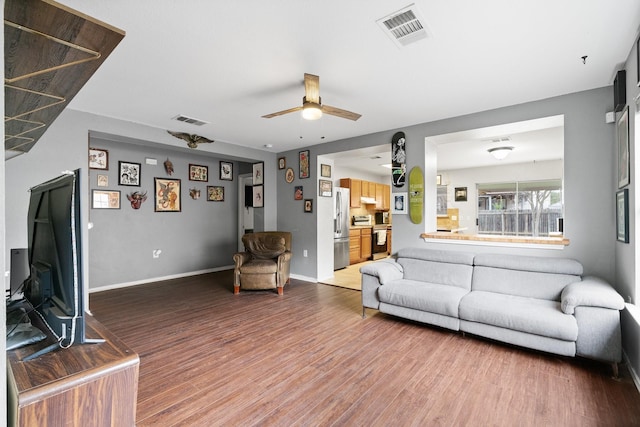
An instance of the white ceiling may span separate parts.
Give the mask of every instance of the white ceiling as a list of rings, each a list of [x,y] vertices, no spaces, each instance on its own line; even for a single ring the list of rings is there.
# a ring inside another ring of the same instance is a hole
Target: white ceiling
[[[410,4],[411,0],[344,1],[276,0],[221,1],[203,0],[64,0],[60,2],[126,31],[126,37],[70,104],[71,108],[161,128],[199,134],[210,139],[277,152],[535,100],[612,84],[615,71],[626,59],[636,37],[640,20],[639,0],[518,0],[415,0],[431,36],[404,48],[397,48],[375,21]],[[322,103],[363,114],[356,122],[326,115],[317,122],[303,121],[297,113],[265,120],[262,115],[300,105],[304,94],[303,73],[319,74]],[[181,113],[210,123],[199,127],[170,120]],[[584,65],[581,56],[588,55]]]

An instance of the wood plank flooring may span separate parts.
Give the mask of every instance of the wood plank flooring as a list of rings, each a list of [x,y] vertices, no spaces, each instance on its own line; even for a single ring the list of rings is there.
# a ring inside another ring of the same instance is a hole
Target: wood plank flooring
[[[210,274],[90,294],[90,306],[94,316],[134,350],[141,357],[137,414],[137,426],[272,426],[426,426],[625,426],[640,425],[640,396],[623,365],[619,379],[610,378],[610,366],[578,358],[567,358],[520,349],[410,322],[368,310],[366,319],[361,318],[360,291],[294,280],[280,297],[273,291],[242,292],[234,297],[232,289],[232,270]]]

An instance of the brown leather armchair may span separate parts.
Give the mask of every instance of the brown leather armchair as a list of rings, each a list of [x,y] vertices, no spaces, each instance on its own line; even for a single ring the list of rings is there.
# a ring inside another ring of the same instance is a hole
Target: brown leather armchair
[[[277,289],[279,295],[283,294],[284,285],[290,282],[291,236],[290,232],[269,231],[244,234],[242,239],[246,252],[237,252],[233,257],[235,263],[234,276],[234,294],[239,294],[240,288],[247,289]]]

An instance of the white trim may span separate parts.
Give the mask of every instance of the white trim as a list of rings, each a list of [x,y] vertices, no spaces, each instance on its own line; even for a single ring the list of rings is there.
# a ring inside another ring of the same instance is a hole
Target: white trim
[[[640,377],[637,372],[633,369],[633,365],[627,355],[623,349],[623,359],[627,367],[629,372],[638,392],[640,392]],[[637,324],[640,325],[640,308],[633,304],[629,303],[625,303],[625,309]]]
[[[160,277],[156,277],[137,281],[108,285],[98,287],[89,289],[89,293],[99,292],[116,289],[162,281],[186,277],[227,270],[234,269],[234,265],[228,265],[230,266],[225,266],[208,269],[189,272]]]
[[[290,274],[290,277],[294,279],[299,280],[315,283],[317,283],[317,279],[311,277],[293,274]]]

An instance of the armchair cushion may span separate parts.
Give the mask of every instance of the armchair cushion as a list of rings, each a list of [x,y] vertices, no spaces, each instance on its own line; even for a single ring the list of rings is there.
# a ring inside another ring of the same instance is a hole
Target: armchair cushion
[[[246,250],[253,255],[254,258],[266,260],[276,258],[280,255],[285,252],[285,240],[283,237],[275,235],[264,235],[259,237],[255,237],[252,235],[244,235],[242,240]]]

